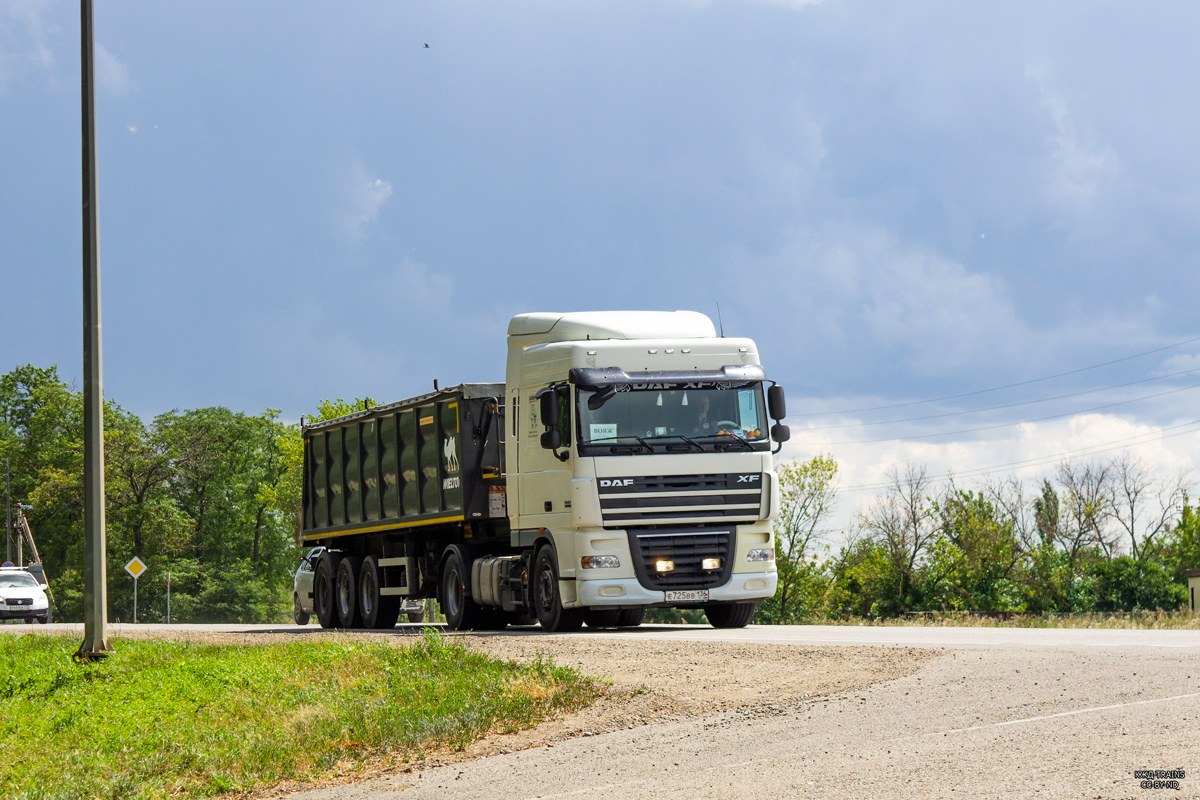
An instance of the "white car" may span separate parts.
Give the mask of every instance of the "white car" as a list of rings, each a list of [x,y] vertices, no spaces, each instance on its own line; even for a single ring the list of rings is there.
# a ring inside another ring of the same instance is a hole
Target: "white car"
[[[51,621],[51,611],[49,599],[46,593],[48,587],[40,582],[27,570],[17,567],[0,567],[0,620],[21,619],[30,624],[35,620],[44,624]]]
[[[327,549],[321,545],[311,549],[301,562],[294,576],[294,607],[293,618],[298,625],[307,625],[314,611],[313,590],[313,580],[319,558]],[[405,614],[409,623],[420,623],[424,621],[425,607],[425,600],[412,600],[405,598],[402,603],[400,613]]]

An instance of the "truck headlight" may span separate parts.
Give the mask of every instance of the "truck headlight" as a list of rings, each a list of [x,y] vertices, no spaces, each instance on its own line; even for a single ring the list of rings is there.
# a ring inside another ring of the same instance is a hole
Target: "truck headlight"
[[[702,561],[702,569],[708,571],[720,569],[721,562],[719,558],[704,558]]]
[[[585,556],[581,558],[581,565],[583,569],[612,568],[616,568],[620,567],[620,562],[618,556],[608,555],[602,555],[600,556]]]
[[[658,573],[675,571],[675,563],[671,560],[657,560],[655,563],[655,568]]]
[[[773,548],[763,548],[761,549],[753,549],[748,552],[747,557],[747,562],[768,562],[774,560]]]

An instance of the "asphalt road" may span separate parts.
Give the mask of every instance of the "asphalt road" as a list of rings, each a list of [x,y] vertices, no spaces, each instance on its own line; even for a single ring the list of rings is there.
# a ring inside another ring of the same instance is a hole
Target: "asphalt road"
[[[951,648],[1162,648],[1200,652],[1200,630],[1151,630],[952,627],[883,626],[755,626],[734,630],[716,630],[706,625],[645,625],[636,629],[621,631],[582,631],[568,636],[593,636],[615,638],[691,641],[724,641],[763,644],[814,646],[857,645]],[[109,636],[120,636],[123,631],[184,631],[292,635],[322,635],[322,629],[314,623],[306,626],[251,624],[143,624],[109,623]],[[75,632],[82,636],[83,624],[55,624],[48,625],[0,625],[0,632]],[[533,628],[509,630],[497,633],[463,635],[535,637],[554,636]],[[427,625],[402,624],[396,627],[396,635],[414,635]]]
[[[652,626],[635,631],[584,633],[580,635],[678,640],[681,647],[696,639],[829,647],[851,645],[936,647],[938,655],[907,677],[822,699],[741,710],[620,731],[364,783],[306,792],[297,797],[509,800],[672,797],[689,798],[858,797],[938,798],[943,797],[1065,798],[1200,797],[1200,632],[981,628],[753,627],[738,631]],[[1178,790],[1143,788],[1135,770],[1185,770]],[[273,626],[224,626],[230,631],[312,635],[317,629]]]

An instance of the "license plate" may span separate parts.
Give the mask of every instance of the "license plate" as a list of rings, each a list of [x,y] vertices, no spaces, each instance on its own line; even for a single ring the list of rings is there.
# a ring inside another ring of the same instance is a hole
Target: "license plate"
[[[709,599],[709,590],[675,590],[665,592],[665,598],[666,602],[707,602]]]

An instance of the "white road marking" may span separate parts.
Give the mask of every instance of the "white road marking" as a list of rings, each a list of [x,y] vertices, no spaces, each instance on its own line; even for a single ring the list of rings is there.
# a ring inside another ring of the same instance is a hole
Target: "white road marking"
[[[974,726],[945,730],[894,738],[886,741],[893,742],[983,730],[1084,714],[1150,704],[1200,697],[1200,692],[1168,697],[1123,703],[1097,707],[1092,707],[1046,715],[1042,715]]]

